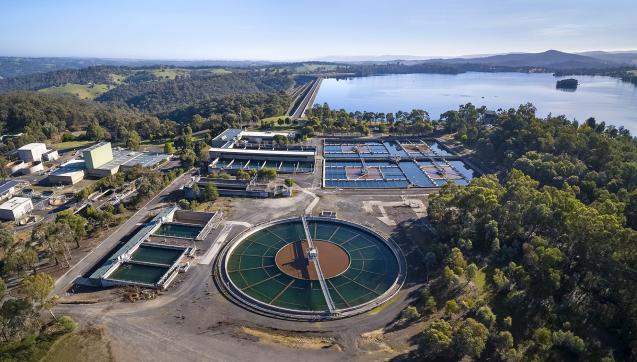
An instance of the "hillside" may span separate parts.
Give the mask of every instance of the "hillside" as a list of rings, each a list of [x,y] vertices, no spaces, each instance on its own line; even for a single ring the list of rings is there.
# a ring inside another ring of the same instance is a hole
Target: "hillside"
[[[597,59],[610,62],[614,62],[620,64],[628,64],[637,65],[637,51],[617,52],[591,51],[589,52],[583,52],[578,54]]]
[[[104,66],[98,66],[74,70],[70,69],[27,75],[4,79],[0,79],[0,92],[25,91],[37,91],[55,94],[68,94],[84,99],[94,99],[100,102],[109,102],[127,105],[138,110],[155,114],[168,112],[214,98],[259,93],[274,93],[287,90],[294,85],[294,81],[284,72],[212,67],[200,68],[185,68],[163,67],[139,68]]]
[[[203,75],[190,74],[190,77],[178,77],[174,79],[124,84],[97,97],[97,101],[124,103],[133,108],[156,114],[170,111],[208,99],[229,96],[259,93],[268,93],[284,91],[290,88],[294,83],[292,79],[285,75],[255,73],[251,72],[241,74]]]
[[[153,136],[171,135],[175,127],[173,122],[161,121],[157,118],[131,109],[127,107],[86,101],[70,96],[51,95],[39,92],[13,92],[0,95],[0,133],[25,133],[22,137],[11,139],[14,144],[8,145],[10,149],[21,144],[38,141],[50,140],[55,141],[60,139],[63,133],[73,131],[86,131],[91,124],[97,124],[109,131],[112,136],[116,139],[121,136],[124,129],[137,131],[144,139]]]
[[[549,50],[541,53],[516,53],[473,58],[436,59],[427,61],[431,63],[454,64],[477,64],[506,67],[530,67],[547,68],[553,70],[573,69],[582,68],[605,68],[617,66],[616,62],[611,62],[582,55],[567,53],[554,50]]]

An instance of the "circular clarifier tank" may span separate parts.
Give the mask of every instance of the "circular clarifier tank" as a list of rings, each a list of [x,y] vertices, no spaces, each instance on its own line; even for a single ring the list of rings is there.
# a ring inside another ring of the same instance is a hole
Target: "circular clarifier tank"
[[[339,318],[363,312],[384,302],[396,293],[402,285],[405,267],[404,258],[398,247],[372,230],[354,223],[328,218],[307,217],[308,238],[301,218],[279,220],[255,227],[243,233],[229,243],[218,260],[221,284],[231,297],[251,309],[264,313],[288,318],[315,319]]]

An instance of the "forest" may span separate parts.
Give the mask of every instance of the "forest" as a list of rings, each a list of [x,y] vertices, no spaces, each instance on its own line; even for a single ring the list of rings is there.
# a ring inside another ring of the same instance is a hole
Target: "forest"
[[[165,67],[136,68],[107,66],[96,66],[79,69],[68,69],[0,79],[0,93],[19,91],[35,91],[72,84],[85,85],[107,85],[106,91],[97,95],[96,100],[102,103],[111,103],[128,106],[137,110],[154,114],[166,113],[214,98],[261,93],[275,93],[289,90],[296,83],[287,72],[280,72],[276,69],[272,71],[263,71],[256,69],[232,69],[232,71],[216,68],[194,68],[180,69]],[[172,76],[161,76],[168,73]]]
[[[191,121],[196,114],[203,117],[222,121],[229,124],[239,123],[240,124],[257,124],[261,119],[275,116],[285,114],[290,103],[290,99],[285,92],[276,92],[274,93],[257,93],[244,95],[230,96],[211,99],[169,112],[160,114],[162,118],[173,120],[180,123],[186,123]]]
[[[130,109],[129,107],[83,101],[71,96],[57,96],[31,92],[0,93],[0,133],[24,133],[19,137],[9,138],[3,146],[5,150],[11,150],[27,143],[39,141],[48,141],[53,142],[61,140],[66,133],[77,131],[83,131],[101,133],[93,139],[110,139],[116,141],[121,140],[132,131],[137,132],[143,139],[166,138],[174,136],[176,131],[176,124],[171,121],[161,120],[154,116]]]
[[[531,104],[500,112],[488,126],[479,122],[481,110],[469,104],[445,114],[441,122],[467,146],[475,149],[482,159],[490,161],[498,173],[476,178],[466,188],[449,184],[430,200],[428,219],[437,231],[433,241],[423,239],[420,244],[428,251],[423,261],[431,275],[430,281],[420,290],[417,305],[404,311],[405,318],[427,320],[419,341],[419,349],[408,357],[426,360],[457,360],[467,356],[481,360],[525,360],[534,361],[557,360],[635,360],[637,352],[634,336],[637,328],[637,294],[634,284],[637,277],[637,235],[635,219],[637,207],[637,143],[626,130],[606,126],[591,119],[581,124],[560,117],[538,118]]]
[[[284,75],[272,74],[250,73],[199,76],[194,74],[189,77],[177,77],[173,80],[142,82],[122,85],[99,96],[97,101],[123,103],[138,110],[155,114],[168,112],[198,102],[220,97],[247,94],[276,92],[285,91],[294,85],[293,80]]]

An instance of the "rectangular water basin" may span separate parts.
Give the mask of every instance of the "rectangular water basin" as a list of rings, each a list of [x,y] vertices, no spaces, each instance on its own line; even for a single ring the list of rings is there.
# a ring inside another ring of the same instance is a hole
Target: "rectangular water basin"
[[[179,224],[169,223],[163,223],[159,228],[154,234],[164,236],[179,237],[184,238],[193,239],[200,233],[203,228],[198,226],[192,225]]]
[[[164,266],[146,265],[130,263],[123,263],[107,277],[110,279],[148,284],[156,284],[168,270],[169,266]]]
[[[163,247],[151,245],[140,245],[138,249],[132,254],[131,260],[135,261],[146,262],[150,263],[161,264],[169,266],[176,262],[183,253],[184,249],[170,248]]]

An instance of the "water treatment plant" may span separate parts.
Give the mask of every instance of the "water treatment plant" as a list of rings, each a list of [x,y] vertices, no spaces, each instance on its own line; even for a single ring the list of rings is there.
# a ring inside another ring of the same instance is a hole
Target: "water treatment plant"
[[[300,144],[293,133],[228,129],[212,140],[208,168],[183,174],[99,245],[97,253],[89,255],[59,282],[59,291],[70,301],[55,308],[68,313],[87,313],[106,316],[99,322],[121,331],[138,349],[155,340],[138,341],[140,328],[163,331],[167,343],[174,338],[196,350],[213,340],[216,352],[237,336],[245,337],[245,327],[306,336],[338,332],[341,337],[356,342],[362,333],[392,325],[414,297],[414,292],[427,278],[424,247],[432,238],[432,228],[422,221],[427,214],[430,196],[449,183],[464,185],[478,175],[471,160],[455,152],[445,140],[412,138],[314,138]],[[153,302],[122,303],[122,294],[142,295],[141,290],[156,296]],[[109,295],[106,302],[75,305],[78,301],[93,300],[91,295]],[[213,186],[219,198],[206,202],[202,197]],[[259,175],[267,169],[276,171],[275,179],[260,179]],[[219,332],[231,338],[211,337]],[[188,340],[175,335],[189,335]],[[202,359],[215,359],[208,354]]]

